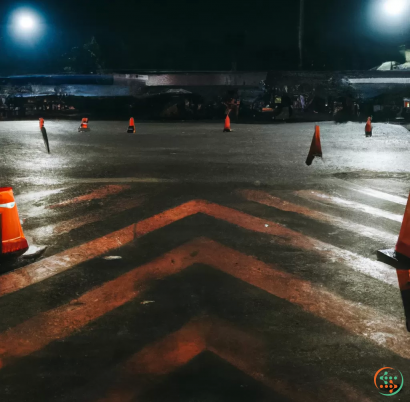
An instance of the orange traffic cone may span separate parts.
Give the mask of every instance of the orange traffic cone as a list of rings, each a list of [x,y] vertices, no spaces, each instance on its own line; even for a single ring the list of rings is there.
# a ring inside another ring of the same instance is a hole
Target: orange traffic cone
[[[43,118],[39,118],[39,123],[40,131],[43,127],[44,129],[44,119]]]
[[[82,121],[80,127],[78,128],[78,132],[85,132],[91,130],[88,127],[88,118],[82,118]]]
[[[306,163],[309,167],[311,165],[315,157],[322,157],[322,151],[320,137],[320,128],[317,124],[315,127],[315,132],[312,141],[310,150],[307,158]]]
[[[366,137],[371,137],[372,135],[372,130],[371,117],[368,117],[367,122],[365,128],[365,133]]]
[[[127,130],[127,133],[135,133],[136,131],[134,119],[132,116],[129,121],[129,126]]]
[[[17,207],[14,198],[12,188],[10,187],[0,188],[0,242],[1,247],[0,258],[12,256],[18,256],[24,253],[28,248],[28,244],[21,227]]]
[[[225,123],[223,132],[230,132],[232,131],[230,127],[230,119],[228,113],[225,120]]]

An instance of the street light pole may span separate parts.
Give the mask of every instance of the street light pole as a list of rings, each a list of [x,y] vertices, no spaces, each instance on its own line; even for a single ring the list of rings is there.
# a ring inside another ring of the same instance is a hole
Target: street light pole
[[[303,46],[304,26],[304,1],[306,0],[300,0],[300,4],[299,23],[299,70],[303,69]]]

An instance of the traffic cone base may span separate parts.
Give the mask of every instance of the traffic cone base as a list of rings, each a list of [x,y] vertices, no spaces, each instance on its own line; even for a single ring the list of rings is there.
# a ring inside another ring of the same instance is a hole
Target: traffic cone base
[[[134,118],[130,118],[129,123],[128,130],[127,128],[127,133],[136,133],[135,122],[134,123]]]
[[[388,263],[398,269],[405,269],[410,270],[410,196],[409,196],[398,240],[395,249],[383,250],[379,250],[377,253],[378,259]]]
[[[377,258],[378,260],[387,264],[399,270],[410,270],[410,258],[407,257],[399,253],[393,248],[389,249],[377,250]]]
[[[406,328],[410,333],[410,196],[409,196],[398,240],[395,249],[383,250],[377,251],[377,259],[386,263],[396,268],[397,277],[402,300],[406,319]]]
[[[0,260],[3,260],[7,258],[14,258],[19,256],[23,254],[27,251],[29,247],[26,239],[20,239],[16,240],[11,240],[2,242],[2,251],[0,255]]]
[[[317,124],[315,127],[315,132],[312,141],[309,153],[307,158],[306,163],[309,167],[311,165],[315,157],[322,157],[322,151],[320,137],[320,128]]]
[[[407,331],[410,332],[410,258],[407,257],[399,253],[393,249],[389,249],[385,250],[381,250],[377,251],[377,259],[382,262],[386,263],[396,269],[397,277],[401,296],[405,314]]]
[[[1,247],[0,251],[0,259],[2,259],[19,256],[28,250],[28,244],[21,227],[17,207],[14,198],[13,192],[11,187],[4,187],[0,189],[0,243]]]

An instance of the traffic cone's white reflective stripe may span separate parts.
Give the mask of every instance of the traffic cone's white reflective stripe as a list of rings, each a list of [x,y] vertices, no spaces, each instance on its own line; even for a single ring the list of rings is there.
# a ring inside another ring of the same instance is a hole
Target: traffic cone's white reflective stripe
[[[11,209],[17,204],[14,202],[9,202],[11,203],[1,204],[0,203],[0,208],[6,208]]]

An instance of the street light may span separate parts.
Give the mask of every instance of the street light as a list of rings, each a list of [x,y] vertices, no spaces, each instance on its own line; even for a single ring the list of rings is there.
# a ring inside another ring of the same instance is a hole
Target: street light
[[[385,3],[384,8],[387,13],[391,15],[398,15],[403,12],[406,7],[406,0],[387,0]]]
[[[20,28],[26,31],[30,31],[34,29],[35,25],[35,23],[34,18],[30,15],[22,15],[18,17],[18,24]]]
[[[22,43],[33,43],[33,41],[37,39],[42,30],[41,18],[35,10],[25,8],[23,9],[17,9],[10,15],[10,19],[8,24],[9,30],[10,35],[15,38],[22,41]]]

